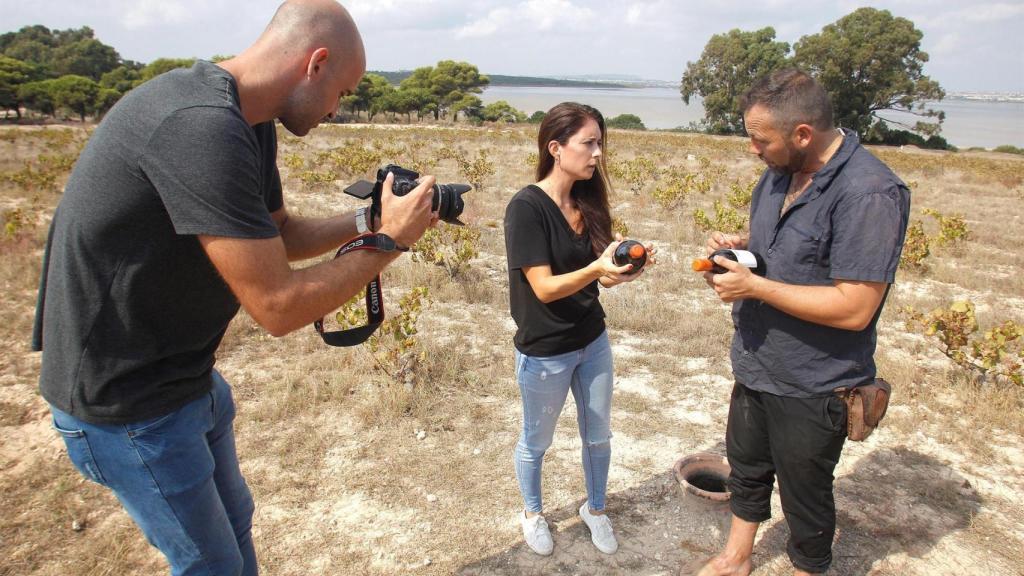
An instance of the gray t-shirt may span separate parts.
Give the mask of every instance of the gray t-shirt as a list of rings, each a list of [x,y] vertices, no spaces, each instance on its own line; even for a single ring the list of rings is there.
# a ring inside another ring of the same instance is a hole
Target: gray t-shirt
[[[791,285],[832,286],[835,280],[894,283],[910,211],[910,192],[904,183],[881,162],[860,145],[856,133],[845,133],[841,146],[825,166],[815,174],[810,185],[780,218],[780,212],[791,177],[767,170],[752,194],[749,249],[764,257],[767,278]],[[735,329],[731,357],[735,379],[750,389],[788,397],[815,397],[829,395],[835,388],[859,386],[875,378],[876,324],[884,304],[884,298],[868,326],[861,331],[845,330],[801,320],[758,300],[747,299],[734,302],[733,317]]]
[[[239,304],[198,243],[198,234],[263,240],[280,234],[270,215],[282,206],[281,184],[276,165],[276,136],[273,122],[250,127],[242,116],[234,77],[215,65],[200,61],[193,68],[171,71],[129,92],[103,119],[78,160],[54,216],[44,258],[32,348],[43,351],[40,387],[43,397],[54,406],[85,421],[99,424],[137,421],[166,414],[209,391],[214,354]]]

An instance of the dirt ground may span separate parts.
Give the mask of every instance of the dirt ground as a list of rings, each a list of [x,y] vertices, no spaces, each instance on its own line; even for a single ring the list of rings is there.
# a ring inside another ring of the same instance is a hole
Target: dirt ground
[[[325,215],[359,206],[339,189],[370,171],[357,172],[328,154],[344,146],[364,146],[375,160],[426,165],[443,183],[470,180],[450,152],[476,157],[483,151],[494,169],[467,198],[466,221],[481,234],[470,268],[453,279],[439,268],[403,257],[383,276],[391,312],[412,287],[427,286],[430,296],[417,323],[415,381],[408,387],[379,370],[368,348],[326,348],[311,328],[273,339],[243,313],[232,324],[218,354],[217,367],[232,385],[237,406],[236,433],[241,466],[256,500],[254,535],[262,574],[659,575],[690,573],[725,544],[729,509],[683,492],[670,471],[676,460],[698,451],[724,454],[724,428],[732,382],[727,353],[732,329],[728,310],[689,269],[689,259],[700,255],[705,233],[695,227],[692,211],[726,197],[732,184],[748,182],[761,168],[740,139],[669,133],[611,132],[608,145],[612,163],[647,157],[657,166],[715,175],[710,192],[694,192],[673,206],[661,206],[651,195],[666,179],[649,179],[637,188],[613,179],[612,212],[629,226],[629,236],[658,245],[661,262],[637,281],[603,292],[616,370],[608,512],[621,544],[617,555],[598,553],[576,512],[585,496],[573,402],[567,402],[544,467],[545,513],[554,531],[555,553],[543,559],[525,546],[515,515],[522,507],[510,458],[522,423],[514,377],[501,218],[508,198],[531,180],[534,126],[512,128],[325,126],[303,141],[282,134],[279,156],[289,209],[302,214]],[[879,324],[878,369],[894,386],[893,403],[882,427],[864,443],[848,443],[836,472],[838,526],[832,575],[1024,575],[1024,392],[1009,385],[971,383],[927,337],[907,327],[901,308],[927,310],[965,297],[974,302],[983,328],[1006,319],[1024,323],[1024,159],[1008,155],[876,149],[913,189],[913,217],[935,231],[923,208],[964,215],[973,237],[957,247],[933,248],[927,271],[900,271]],[[53,184],[19,185],[10,175],[62,162],[44,157],[76,155],[87,133],[76,127],[69,136],[44,137],[28,129],[0,129],[0,212],[20,211],[22,224],[0,244],[3,302],[0,306],[0,506],[0,575],[166,574],[166,565],[107,491],[83,479],[70,465],[36,388],[40,357],[27,350],[41,250],[66,171]],[[754,555],[755,576],[791,573],[784,547],[788,534],[776,493],[772,519],[761,528]],[[338,172],[332,181],[315,178],[327,166]]]

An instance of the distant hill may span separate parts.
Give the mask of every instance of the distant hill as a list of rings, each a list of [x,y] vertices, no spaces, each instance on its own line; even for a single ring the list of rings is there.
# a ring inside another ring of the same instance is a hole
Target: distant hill
[[[570,87],[593,88],[630,88],[637,86],[622,82],[578,80],[573,80],[539,77],[518,76],[486,74],[490,80],[490,86],[520,86],[543,87]],[[398,85],[403,80],[411,75],[412,71],[368,71],[368,73],[377,74],[386,78],[391,84]]]

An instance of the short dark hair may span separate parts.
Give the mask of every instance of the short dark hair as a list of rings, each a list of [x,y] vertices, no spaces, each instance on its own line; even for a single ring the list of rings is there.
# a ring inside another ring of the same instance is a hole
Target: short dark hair
[[[816,80],[805,72],[795,68],[783,68],[760,78],[741,98],[743,116],[755,105],[761,105],[768,109],[781,130],[788,132],[800,124],[808,124],[819,130],[828,130],[834,127],[833,108],[828,94]]]

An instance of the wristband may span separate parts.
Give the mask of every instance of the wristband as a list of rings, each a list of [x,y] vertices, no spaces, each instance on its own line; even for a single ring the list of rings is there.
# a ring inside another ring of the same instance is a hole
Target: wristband
[[[357,233],[361,235],[369,232],[367,224],[367,219],[366,215],[368,210],[365,206],[356,210],[355,215],[355,222]]]

